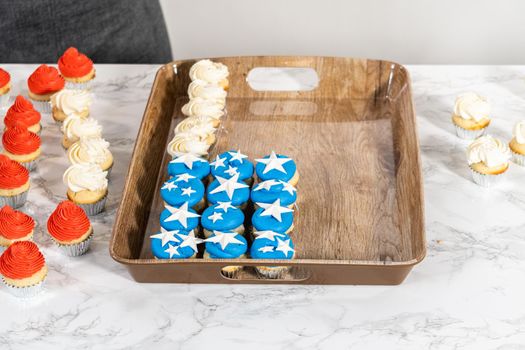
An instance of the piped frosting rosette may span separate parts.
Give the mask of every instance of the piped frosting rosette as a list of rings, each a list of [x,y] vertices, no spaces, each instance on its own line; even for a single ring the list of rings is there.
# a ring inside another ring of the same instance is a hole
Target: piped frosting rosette
[[[66,118],[62,126],[62,130],[64,137],[62,143],[66,149],[70,147],[74,142],[78,141],[81,137],[92,138],[98,138],[102,137],[102,128],[98,121],[92,118],[88,118],[84,119],[77,115],[73,114]]]
[[[190,68],[189,74],[191,81],[200,80],[210,83],[215,84],[221,87],[225,90],[227,90],[229,86],[228,78],[229,74],[228,66],[218,62],[214,62],[208,59],[204,59],[197,62]]]
[[[109,142],[101,138],[81,137],[79,141],[75,142],[68,150],[67,155],[71,164],[96,164],[100,166],[102,170],[107,171],[109,177],[113,162],[113,157],[109,149]]]

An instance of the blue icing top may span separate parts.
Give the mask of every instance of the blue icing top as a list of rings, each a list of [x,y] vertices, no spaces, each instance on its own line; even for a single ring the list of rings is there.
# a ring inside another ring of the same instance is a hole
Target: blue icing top
[[[208,161],[191,154],[185,154],[181,156],[173,158],[173,160],[169,162],[167,167],[169,176],[176,176],[182,174],[189,174],[201,180],[207,176],[210,172],[210,166]]]
[[[279,199],[282,206],[288,206],[292,205],[296,202],[297,198],[297,192],[295,188],[286,182],[278,180],[270,179],[257,184],[256,186],[252,188],[251,195],[251,199],[253,202],[272,203]]]
[[[239,152],[241,151],[228,151],[216,156],[215,161],[211,163],[211,173],[214,177],[219,176],[225,178],[230,178],[237,173],[239,173],[239,180],[243,180],[251,178],[253,176],[254,168],[253,164],[249,160],[247,156]]]
[[[191,208],[202,200],[205,191],[203,183],[197,178],[188,174],[180,174],[166,181],[161,188],[161,196],[166,203],[172,206],[178,207],[187,202]]]
[[[161,212],[160,217],[160,224],[164,229],[169,230],[185,230],[189,231],[194,229],[198,226],[199,222],[199,215],[193,209],[189,208],[187,202],[179,208],[168,206]]]
[[[244,223],[245,218],[242,210],[232,205],[231,202],[222,202],[206,208],[202,214],[201,221],[203,228],[209,231],[228,231],[233,230]]]
[[[247,249],[247,242],[245,238],[241,235],[231,232],[218,232],[213,234],[208,238],[204,241],[206,242],[205,247],[211,258],[216,259],[228,259],[237,258],[246,253]]]
[[[238,179],[238,174],[229,179],[226,179],[221,177],[217,177],[208,187],[206,192],[208,201],[213,204],[220,202],[224,202],[231,201],[233,206],[239,206],[243,204],[248,200],[250,195],[250,191],[249,187],[246,183]],[[231,193],[231,199],[229,193]]]
[[[261,215],[265,209],[264,208],[260,208],[255,211],[252,217],[252,224],[254,228],[258,231],[262,231],[269,230],[274,231],[280,233],[284,233],[292,226],[293,222],[293,213],[289,212],[281,213],[281,220],[280,222],[275,218],[271,215],[267,215],[263,216]]]
[[[267,236],[259,236],[255,238],[251,245],[250,254],[253,259],[292,259],[295,254],[293,241],[289,235],[285,234],[275,234],[275,237]]]
[[[295,161],[289,158],[284,155],[276,154],[272,151],[270,155],[265,157],[261,159],[256,159],[257,162],[256,167],[256,173],[259,179],[263,180],[263,181],[271,179],[280,180],[287,182],[292,179],[295,174],[297,169]]]
[[[159,259],[180,259],[193,257],[197,252],[190,245],[180,246],[188,233],[187,231],[164,231],[151,236],[150,237],[151,248],[153,255]],[[168,237],[163,237],[163,235],[170,236]]]

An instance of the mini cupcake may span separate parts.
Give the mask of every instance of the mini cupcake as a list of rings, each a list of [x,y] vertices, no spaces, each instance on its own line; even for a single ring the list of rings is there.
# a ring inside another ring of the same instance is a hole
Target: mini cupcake
[[[224,90],[228,90],[229,86],[228,78],[229,74],[228,67],[222,63],[214,62],[208,59],[204,59],[196,62],[190,69],[189,74],[191,81],[202,80],[209,83],[220,85]]]
[[[7,205],[0,208],[0,250],[5,249],[14,242],[32,240],[35,224],[34,220],[29,216],[20,211],[15,210]]]
[[[104,210],[108,192],[108,187],[107,172],[102,170],[99,165],[93,164],[73,164],[66,170],[63,176],[63,180],[67,187],[67,198],[72,201],[83,209],[87,215],[91,216],[96,215]]]
[[[258,202],[256,203],[259,208],[254,213],[252,217],[252,224],[255,231],[266,231],[268,230],[280,233],[290,233],[293,229],[293,210],[287,207],[281,206],[279,198],[274,203],[270,204]]]
[[[0,110],[8,107],[11,88],[11,79],[10,74],[6,71],[0,68]]]
[[[33,107],[32,103],[21,95],[18,95],[15,100],[14,104],[7,110],[5,117],[4,122],[6,129],[13,127],[16,124],[21,124],[25,127],[31,132],[39,134],[41,130],[41,114]]]
[[[182,231],[170,232],[162,231],[150,237],[151,248],[155,259],[182,259],[195,258],[198,251],[197,245],[203,242],[201,239],[195,237],[195,231],[187,232]]]
[[[59,59],[58,61],[58,65],[60,72],[66,81],[68,88],[81,89],[88,89],[91,87],[91,83],[95,77],[95,69],[92,60],[88,58],[85,54],[81,53],[74,47],[69,47]]]
[[[73,257],[79,256],[85,254],[89,248],[93,233],[93,229],[87,216],[83,209],[71,201],[66,200],[61,202],[49,218],[47,222],[47,230],[53,240],[64,254]]]
[[[288,183],[283,181],[270,179],[259,183],[253,188],[250,195],[251,199],[253,203],[259,202],[269,204],[275,203],[274,202],[279,199],[280,201],[280,205],[290,208],[293,207],[297,199],[297,192],[295,188]]]
[[[204,240],[205,244],[205,250],[203,256],[206,259],[239,259],[246,258],[247,242],[243,236],[235,232],[226,232],[214,231],[211,236]],[[224,266],[221,270],[226,277],[235,278],[237,274],[244,267],[240,266]]]
[[[42,113],[49,113],[51,110],[51,106],[49,103],[52,95],[64,88],[65,82],[63,77],[59,73],[57,69],[44,64],[41,65],[32,73],[27,82],[29,91],[29,96],[35,108]]]
[[[7,129],[2,136],[2,142],[4,149],[3,153],[11,159],[18,162],[30,171],[36,168],[36,161],[41,153],[41,142],[40,138],[37,134],[30,131],[23,125],[20,123],[15,123],[15,125]]]
[[[207,131],[207,132],[211,132],[215,133],[221,121],[209,117],[203,116],[193,116],[191,117],[187,117],[180,121],[175,128],[175,134],[184,132],[192,130],[196,128],[199,129],[203,129]]]
[[[215,120],[214,126],[217,127],[220,120],[225,114],[224,107],[223,105],[215,101],[211,100],[207,100],[200,98],[195,98],[190,100],[181,109],[183,114],[189,117],[193,117],[204,116]]]
[[[294,245],[291,238],[286,234],[270,231],[254,232],[255,238],[251,246],[250,253],[252,259],[268,259],[289,260],[294,258],[295,254]],[[282,278],[283,274],[289,270],[290,266],[257,266],[255,269],[261,278],[269,278],[271,279]]]
[[[509,147],[511,151],[514,162],[521,166],[525,166],[525,120],[517,123],[516,124],[513,130],[513,137],[509,144]]]
[[[203,124],[194,123],[193,125],[189,125],[183,122],[187,120],[199,119],[197,118],[191,117],[185,119],[180,123],[179,123],[175,129],[175,136],[183,136],[187,135],[191,138],[197,137],[201,141],[205,142],[210,146],[214,144],[216,140],[215,131],[216,133],[216,128],[210,123],[201,123]]]
[[[207,188],[207,198],[210,203],[213,204],[220,202],[227,202],[231,201],[234,206],[244,207],[250,196],[250,190],[247,184],[239,179],[239,174],[237,173],[228,179],[218,176],[216,178]]]
[[[167,147],[167,152],[173,157],[178,157],[184,154],[189,153],[200,156],[208,156],[208,151],[211,145],[207,140],[203,140],[200,136],[194,134],[188,133],[181,134],[175,135],[173,139],[169,143]]]
[[[160,191],[162,197],[166,204],[176,207],[182,206],[183,204],[187,202],[188,206],[196,210],[197,212],[205,208],[204,190],[205,191],[203,183],[197,178],[188,174],[182,174],[174,177],[164,183]]]
[[[11,293],[17,297],[26,298],[32,297],[36,295],[41,291],[48,272],[44,257],[34,242],[30,241],[19,241],[10,245],[0,257],[0,273],[3,277],[3,282]]]
[[[198,228],[199,220],[200,215],[196,213],[196,211],[188,207],[188,202],[183,203],[179,208],[167,205],[160,215],[160,226],[164,229],[170,231],[178,230],[187,232]]]
[[[188,90],[188,95],[190,99],[201,98],[205,100],[210,100],[220,104],[224,108],[226,104],[226,100],[227,92],[219,85],[202,80],[197,80],[192,81],[189,85]]]
[[[169,176],[175,176],[183,174],[188,174],[202,180],[208,176],[210,172],[210,166],[208,161],[195,155],[190,153],[186,153],[174,158],[169,162],[167,167]]]
[[[279,180],[290,183],[292,186],[296,186],[299,180],[299,173],[297,170],[296,163],[290,158],[276,153],[272,151],[270,155],[260,159],[256,159],[256,174],[260,181],[264,181],[272,179]]]
[[[501,180],[502,176],[507,170],[509,166],[509,161],[511,157],[510,152],[506,144],[488,135],[478,138],[470,144],[467,150],[467,154],[468,162],[474,181],[478,184],[485,187],[489,187],[494,185]]]
[[[245,232],[244,223],[245,218],[243,212],[237,207],[233,206],[231,202],[220,202],[205,209],[202,214],[201,221],[205,237],[208,237],[212,235],[213,231],[229,232],[229,231],[237,233],[242,235]]]
[[[88,118],[84,119],[80,117],[75,114],[72,114],[65,119],[62,125],[62,130],[63,134],[62,145],[66,150],[74,143],[78,141],[81,137],[90,138],[102,138],[102,128],[96,120],[92,118]]]
[[[490,105],[485,98],[480,96],[473,92],[469,92],[458,96],[455,103],[454,112],[452,116],[452,121],[456,129],[457,136],[463,139],[474,139],[484,134],[486,129],[490,123]]]
[[[241,153],[240,150],[236,151],[232,151],[228,151],[216,156],[215,161],[211,163],[211,174],[215,177],[219,176],[228,179],[232,177],[236,174],[240,174],[238,180],[242,180],[250,186],[253,182],[254,165],[249,161],[248,156]]]
[[[113,164],[114,160],[112,153],[109,150],[109,142],[108,142],[101,138],[91,138],[81,137],[80,140],[71,145],[66,153],[71,164],[95,164],[100,166],[102,170],[107,172],[109,177]]]
[[[10,159],[9,157],[0,154],[0,206],[8,205],[14,208],[18,208],[24,205],[26,201],[28,191],[30,187],[29,171],[19,163]]]
[[[85,90],[71,89],[64,89],[51,96],[51,100],[52,116],[55,121],[62,122],[70,115],[74,114],[82,118],[88,118],[90,111],[90,107],[92,103],[92,98],[91,93]]]

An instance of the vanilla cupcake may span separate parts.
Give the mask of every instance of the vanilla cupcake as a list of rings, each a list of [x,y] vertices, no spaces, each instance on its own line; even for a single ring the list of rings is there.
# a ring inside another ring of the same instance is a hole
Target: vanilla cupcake
[[[75,114],[72,114],[65,119],[62,128],[63,135],[62,144],[65,149],[67,149],[74,143],[78,141],[81,137],[90,138],[102,138],[102,128],[96,120],[92,118],[88,118],[84,119]]]
[[[514,126],[513,133],[513,137],[509,144],[509,147],[512,153],[513,160],[519,165],[525,166],[525,120],[519,122]]]
[[[209,83],[220,85],[224,90],[228,90],[229,86],[228,78],[229,74],[228,67],[222,63],[214,62],[208,59],[204,59],[197,62],[190,68],[189,75],[192,81],[198,80],[202,80]]]
[[[66,153],[71,164],[90,164],[90,163],[99,165],[103,171],[107,171],[108,175],[109,176],[113,163],[114,159],[111,152],[109,150],[110,143],[101,138],[91,138],[81,137],[80,140],[71,145]]]
[[[490,112],[490,105],[485,98],[480,96],[473,92],[469,92],[458,96],[455,103],[454,112],[452,117],[452,121],[455,126],[458,137],[465,139],[474,139],[484,134],[491,120],[489,116]]]
[[[467,152],[468,163],[472,173],[474,181],[481,186],[488,187],[494,185],[501,180],[502,176],[508,169],[511,155],[507,145],[499,140],[487,135],[478,138],[469,145]]]
[[[178,134],[190,132],[195,134],[201,137],[201,139],[205,139],[211,142],[207,143],[213,144],[215,141],[215,134],[217,130],[215,126],[214,119],[206,117],[189,117],[184,119],[176,126],[174,130],[175,134]]]
[[[224,105],[215,101],[211,100],[206,100],[202,98],[198,97],[189,100],[181,109],[183,114],[189,117],[202,116],[213,118],[215,121],[215,126],[217,126],[221,119],[225,114],[224,109]]]
[[[52,115],[54,120],[58,122],[62,122],[70,115],[74,114],[82,118],[87,118],[89,115],[89,109],[92,103],[92,98],[91,93],[86,90],[64,89],[51,96]]]
[[[188,95],[190,99],[201,98],[205,100],[210,100],[220,104],[224,107],[226,103],[226,99],[227,93],[223,88],[216,84],[207,82],[203,80],[194,80],[189,84],[188,91]]]
[[[173,136],[175,137],[170,141],[167,147],[167,152],[173,157],[177,157],[187,153],[190,153],[199,156],[207,156],[211,144],[206,140],[202,140],[199,136],[192,133],[184,133]]]
[[[63,180],[67,187],[67,198],[72,201],[83,209],[90,216],[100,213],[104,208],[106,202],[108,191],[108,187],[107,172],[102,170],[97,164],[72,164],[65,172],[63,176]]]

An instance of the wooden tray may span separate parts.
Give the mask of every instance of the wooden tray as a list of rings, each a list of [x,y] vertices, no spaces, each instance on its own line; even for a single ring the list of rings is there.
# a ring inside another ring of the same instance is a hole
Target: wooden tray
[[[149,236],[159,229],[159,214],[162,207],[157,191],[166,177],[166,165],[169,160],[165,147],[173,135],[173,127],[183,118],[180,108],[187,100],[188,72],[195,60],[176,61],[159,68],[141,125],[130,166],[110,245],[111,256],[117,261],[126,265],[133,278],[140,282],[353,284],[400,284],[413,267],[425,257],[423,198],[419,151],[409,76],[405,68],[392,62],[361,59],[321,57],[230,57],[212,59],[228,65],[230,72],[230,87],[227,103],[227,116],[223,118],[217,141],[210,154],[210,159],[223,151],[239,148],[253,160],[274,150],[294,158],[301,175],[298,187],[298,197],[293,238],[296,248],[296,259],[290,261],[241,259],[231,260],[190,259],[184,260],[153,260],[149,247]],[[254,67],[311,67],[319,75],[319,86],[311,91],[253,91],[245,80],[248,74]],[[252,268],[256,266],[292,265],[289,273],[279,280],[258,279]],[[242,273],[233,280],[222,275],[220,269],[229,265],[245,265]]]

